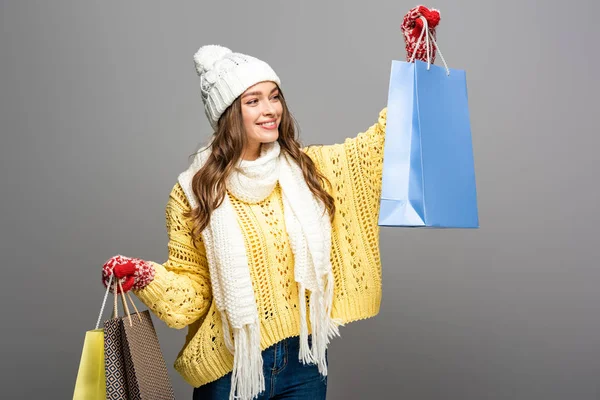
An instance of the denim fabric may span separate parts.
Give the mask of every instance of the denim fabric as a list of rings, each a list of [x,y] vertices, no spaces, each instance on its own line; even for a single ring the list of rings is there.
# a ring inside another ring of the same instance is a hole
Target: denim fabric
[[[271,399],[326,400],[327,377],[320,374],[317,366],[312,364],[304,365],[298,360],[299,344],[299,337],[292,337],[279,342],[263,351],[263,368],[265,379],[265,390],[255,399],[262,400]],[[193,394],[193,400],[228,400],[231,386],[231,372],[223,377],[215,381],[194,389]],[[311,339],[309,335],[309,344]]]

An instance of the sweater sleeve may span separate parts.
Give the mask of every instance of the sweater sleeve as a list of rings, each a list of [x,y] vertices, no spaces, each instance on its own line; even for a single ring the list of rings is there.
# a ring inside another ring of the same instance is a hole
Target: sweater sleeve
[[[166,226],[169,239],[168,246],[168,260],[163,264],[153,263],[156,273],[153,281],[145,287],[134,292],[139,299],[159,318],[170,327],[180,329],[185,327],[199,319],[205,315],[212,301],[212,296],[209,273],[204,244],[197,239],[197,248],[192,242],[192,226],[190,221],[184,217],[184,213],[191,208],[178,182],[171,192],[166,208]]]

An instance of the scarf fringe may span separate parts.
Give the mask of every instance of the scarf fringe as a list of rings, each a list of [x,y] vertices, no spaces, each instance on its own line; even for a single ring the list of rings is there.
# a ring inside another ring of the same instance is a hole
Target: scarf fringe
[[[310,299],[310,319],[312,335],[312,346],[309,347],[308,340],[308,333],[306,313],[306,290],[302,284],[299,285],[300,321],[300,345],[299,360],[305,364],[317,364],[320,373],[324,376],[328,374],[327,366],[326,351],[331,338],[340,335],[339,330],[339,326],[343,326],[341,320],[331,318],[331,312],[333,297],[333,273],[329,272],[325,277],[326,281],[325,286],[325,294],[318,291],[311,292]]]
[[[306,310],[306,289],[301,282],[299,285],[299,293],[300,321],[300,341],[299,360],[304,364],[310,364],[315,363],[311,350],[308,344],[308,332]]]
[[[234,328],[234,342],[235,344],[234,363],[231,382],[230,400],[252,400],[265,390],[265,380],[263,372],[263,361],[260,343],[260,329],[258,321],[240,328]]]
[[[235,350],[233,342],[231,336],[231,331],[229,321],[225,309],[220,311],[223,330],[223,334],[225,345],[232,355],[235,354]]]

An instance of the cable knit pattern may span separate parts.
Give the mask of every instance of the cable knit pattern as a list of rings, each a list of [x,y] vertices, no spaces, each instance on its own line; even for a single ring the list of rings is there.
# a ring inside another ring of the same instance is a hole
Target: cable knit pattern
[[[378,313],[381,299],[381,266],[379,252],[379,232],[378,221],[386,114],[385,108],[380,114],[378,122],[367,130],[341,144],[309,147],[304,150],[333,184],[330,193],[335,199],[337,210],[332,226],[331,258],[334,278],[334,296],[331,315],[345,323],[374,316]],[[182,215],[190,206],[178,182],[172,190],[167,207],[167,228],[169,235],[169,259],[164,265],[155,264],[156,276],[147,287],[133,291],[154,313],[170,327],[179,328],[188,327],[186,342],[175,363],[175,368],[190,385],[197,387],[222,377],[233,369],[233,357],[224,343],[221,319],[211,292],[210,276],[203,242],[196,250],[192,245],[190,223]],[[285,338],[300,335],[299,295],[294,275],[294,259],[284,220],[282,192],[279,183],[268,197],[256,203],[248,203],[231,196],[231,202],[243,231],[249,269],[259,315],[261,336],[260,345],[262,350]]]

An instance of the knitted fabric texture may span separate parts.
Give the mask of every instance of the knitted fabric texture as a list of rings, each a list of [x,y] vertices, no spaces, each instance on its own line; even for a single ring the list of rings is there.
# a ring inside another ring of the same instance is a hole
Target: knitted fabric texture
[[[110,277],[113,273],[120,281],[125,293],[131,289],[140,289],[144,287],[154,279],[155,273],[153,264],[141,259],[127,257],[120,255],[116,255],[107,260],[103,266],[102,277],[104,286],[107,287]],[[117,293],[121,293],[121,289],[117,289]],[[113,287],[109,291],[114,292]]]
[[[332,319],[338,319],[344,324],[375,316],[379,311],[381,299],[381,264],[379,252],[379,230],[378,221],[386,115],[385,109],[380,113],[379,121],[364,132],[339,144],[323,146],[311,146],[303,149],[333,185],[328,191],[335,199],[336,213],[332,226],[330,251],[333,279]],[[197,387],[216,380],[234,370],[234,358],[225,342],[223,321],[211,289],[211,276],[204,239],[195,247],[192,240],[192,222],[183,215],[192,208],[181,186],[178,182],[172,190],[166,209],[169,257],[164,264],[153,263],[157,274],[153,281],[143,289],[134,291],[140,300],[170,327],[179,329],[188,327],[186,342],[175,362],[175,368],[190,385]],[[260,202],[247,202],[230,195],[230,200],[243,234],[248,266],[253,288],[260,325],[260,349],[263,350],[286,338],[301,335],[301,296],[294,272],[294,256],[284,214],[283,190],[277,183],[271,193]],[[313,328],[309,320],[307,332],[312,333]],[[305,298],[310,308],[311,299],[308,294]]]
[[[338,323],[330,318],[333,290],[333,276],[330,259],[331,233],[330,218],[324,206],[315,198],[305,182],[302,171],[292,159],[281,151],[279,142],[262,145],[262,150],[258,159],[251,161],[242,160],[228,178],[227,187],[229,193],[242,201],[249,203],[261,202],[279,185],[282,189],[285,223],[294,258],[295,279],[299,287],[299,298],[301,331],[299,359],[306,363],[316,363],[323,376],[327,374],[325,351],[331,337],[339,335]],[[221,206],[213,211],[208,227],[202,232],[211,276],[217,278],[211,280],[212,290],[223,325],[226,344],[234,356],[234,367],[232,377],[231,398],[252,399],[265,389],[260,344],[260,325],[253,291],[243,233],[238,223],[235,211],[231,204],[230,195],[226,194]],[[211,152],[211,147],[201,149],[188,170],[180,175],[179,181],[192,208],[198,205],[192,189],[192,178],[204,164]],[[309,348],[305,296],[307,290],[311,292],[310,321],[313,327],[312,348]],[[230,344],[230,328],[235,340]]]
[[[423,29],[424,24],[420,17],[422,16],[426,18],[429,28],[429,34],[436,40],[436,28],[440,21],[440,14],[438,10],[434,9],[429,9],[422,5],[412,8],[404,17],[401,30],[404,35],[407,55],[406,56],[407,61],[410,61],[414,52],[416,59],[427,62],[427,45],[425,40],[421,40],[415,52],[415,47]],[[430,43],[430,61],[432,64],[435,60],[436,47],[434,43]]]
[[[271,81],[279,85],[281,84],[279,77],[267,63],[254,57],[239,53],[235,53],[225,47],[217,45],[207,45],[201,47],[194,56],[195,67],[200,79],[200,89],[206,115],[213,129],[217,128],[219,119],[222,114],[236,99],[240,95],[250,87],[260,82]]]

